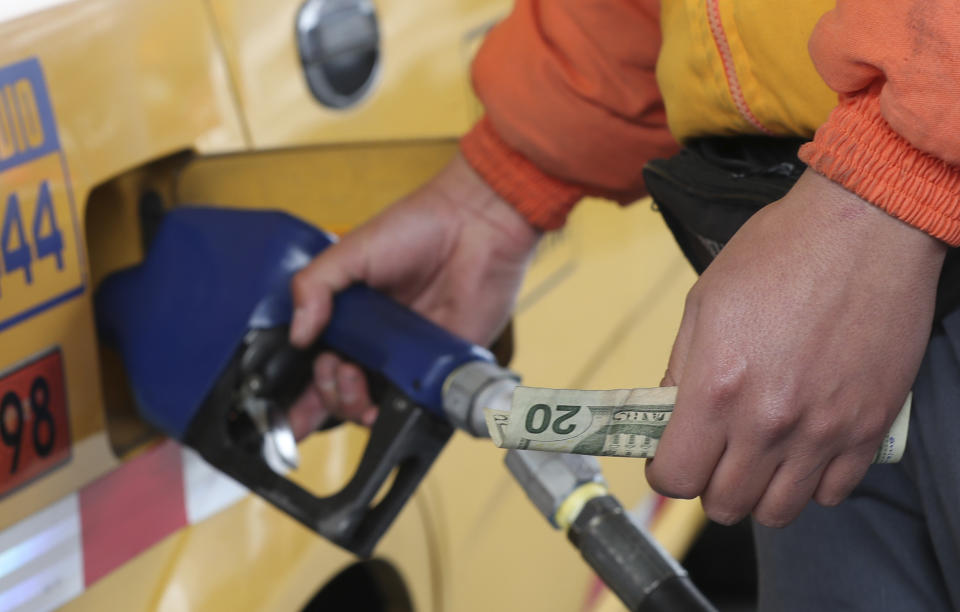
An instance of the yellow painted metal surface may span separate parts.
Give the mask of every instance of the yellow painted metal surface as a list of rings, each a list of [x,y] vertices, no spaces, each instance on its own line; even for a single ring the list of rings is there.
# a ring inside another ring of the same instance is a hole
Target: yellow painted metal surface
[[[264,611],[299,610],[314,593],[339,572],[356,561],[354,557],[322,539],[259,498],[251,496],[196,526],[182,529],[95,584],[86,593],[63,608],[70,611],[179,612],[223,610]],[[442,611],[438,598],[436,535],[428,497],[418,496],[408,506],[377,549],[377,557],[395,563],[403,575],[417,611]],[[294,479],[317,494],[329,494],[342,486],[349,471],[355,467],[366,440],[366,432],[350,425],[315,435],[300,445],[302,466]]]
[[[187,149],[211,152],[243,148],[239,117],[227,87],[225,63],[218,55],[209,14],[202,4],[191,0],[173,0],[164,3],[93,0],[38,4],[46,10],[30,10],[35,3],[27,1],[2,9],[6,20],[0,23],[0,67],[36,58],[52,105],[65,171],[58,170],[61,159],[54,155],[0,173],[0,201],[5,203],[11,192],[20,194],[26,208],[33,209],[42,181],[49,181],[54,205],[65,231],[64,269],[52,275],[38,267],[35,288],[11,287],[0,298],[0,309],[12,308],[13,302],[36,298],[30,294],[70,287],[78,274],[86,278],[88,270],[84,252],[75,250],[76,240],[82,240],[86,199],[93,186],[127,169],[173,151]],[[63,350],[74,450],[72,461],[29,487],[28,492],[0,499],[0,530],[49,504],[116,465],[105,436],[89,281],[83,294],[0,332],[0,370],[58,345]],[[16,282],[15,274],[2,282]]]
[[[302,72],[296,44],[292,36],[296,14],[304,0],[209,0],[217,21],[253,142],[258,148],[336,142],[349,142],[454,137],[465,131],[480,112],[471,95],[468,66],[485,31],[509,11],[510,0],[375,0],[381,32],[381,69],[371,92],[360,104],[345,111],[326,108],[312,98]]]
[[[73,250],[59,277],[44,276],[29,292],[68,287],[79,275],[85,284],[82,295],[0,332],[0,369],[57,345],[63,350],[75,447],[71,462],[0,502],[0,530],[46,506],[137,453],[140,442],[155,435],[130,413],[114,412],[116,372],[99,354],[93,321],[91,293],[107,273],[142,258],[136,206],[145,189],[157,190],[168,205],[187,202],[286,210],[334,231],[346,231],[416,186],[442,166],[479,110],[469,92],[467,65],[485,29],[508,9],[509,2],[476,0],[376,1],[384,40],[380,80],[362,104],[345,112],[325,109],[311,98],[301,74],[291,30],[298,3],[290,0],[48,0],[35,12],[29,2],[0,16],[0,68],[36,56],[48,87],[67,172],[58,176],[50,159],[0,175],[0,196],[19,192],[33,215],[38,185],[49,178],[58,219],[70,212],[76,222]],[[517,368],[530,384],[600,388],[656,384],[663,370],[685,291],[693,279],[657,215],[644,204],[625,209],[590,201],[577,209],[565,231],[545,238],[517,307]],[[502,467],[502,451],[457,433],[426,482],[377,551],[396,564],[408,584],[418,611],[580,610],[593,582],[589,571],[563,537],[545,524]],[[181,530],[100,581],[66,607],[70,610],[295,610],[352,559],[252,496],[197,526]],[[365,440],[365,432],[345,427],[313,436],[302,445],[303,465],[299,477],[316,489],[331,490],[345,479]],[[612,487],[628,507],[642,506],[648,495],[640,463],[623,459],[603,462]],[[681,552],[700,520],[668,508],[659,525],[676,516],[664,539],[670,549]],[[21,286],[14,295],[2,277],[0,312],[8,295],[29,299]]]
[[[359,224],[393,201],[416,189],[446,164],[457,149],[456,141],[419,141],[316,147],[269,151],[247,155],[219,156],[199,159],[184,168],[176,185],[177,201],[201,204],[216,204],[244,208],[277,208],[287,210],[308,221],[336,233],[342,233]]]

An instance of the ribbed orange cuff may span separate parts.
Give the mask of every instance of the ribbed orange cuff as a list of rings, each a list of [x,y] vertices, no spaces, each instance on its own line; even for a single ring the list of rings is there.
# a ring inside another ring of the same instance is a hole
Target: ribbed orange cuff
[[[524,156],[513,149],[500,138],[485,116],[461,139],[460,148],[466,160],[494,191],[513,206],[532,225],[543,230],[552,230],[562,226],[574,205],[585,195],[584,189],[576,185],[545,174]]]
[[[843,98],[826,123],[817,130],[814,141],[800,148],[800,157],[808,166],[901,220],[953,246],[960,246],[960,169],[917,149],[894,131],[882,116],[877,93],[871,92]]]

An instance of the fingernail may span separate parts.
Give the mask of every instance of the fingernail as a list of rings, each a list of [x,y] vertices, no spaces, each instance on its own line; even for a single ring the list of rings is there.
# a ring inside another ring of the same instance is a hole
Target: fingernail
[[[361,418],[362,425],[369,427],[373,425],[376,420],[378,413],[376,409],[371,409],[366,411]]]
[[[305,346],[312,340],[311,335],[311,330],[310,313],[308,307],[299,307],[295,309],[290,330],[290,339],[291,343],[297,346]]]

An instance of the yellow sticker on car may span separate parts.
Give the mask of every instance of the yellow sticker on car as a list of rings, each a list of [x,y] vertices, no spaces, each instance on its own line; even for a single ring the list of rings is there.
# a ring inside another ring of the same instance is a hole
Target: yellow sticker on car
[[[33,58],[0,68],[0,331],[82,294],[85,287],[75,207],[50,100],[39,61]]]

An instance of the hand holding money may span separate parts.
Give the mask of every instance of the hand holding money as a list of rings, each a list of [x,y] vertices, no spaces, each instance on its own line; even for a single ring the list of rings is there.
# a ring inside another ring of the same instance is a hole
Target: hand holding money
[[[521,387],[515,389],[510,411],[487,409],[485,413],[490,436],[498,447],[593,455],[649,458],[654,456],[662,433],[670,419],[676,399],[676,387],[590,391]],[[875,464],[896,463],[901,459],[906,441],[912,395],[908,395],[904,405],[873,459]]]

